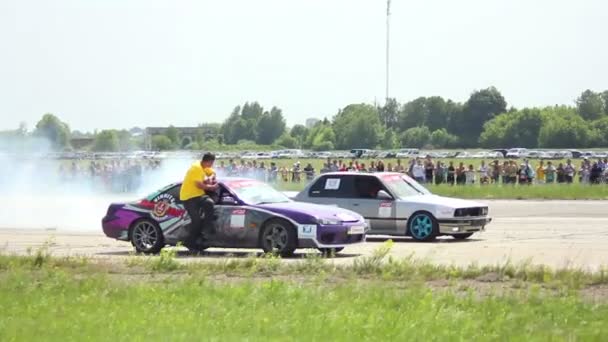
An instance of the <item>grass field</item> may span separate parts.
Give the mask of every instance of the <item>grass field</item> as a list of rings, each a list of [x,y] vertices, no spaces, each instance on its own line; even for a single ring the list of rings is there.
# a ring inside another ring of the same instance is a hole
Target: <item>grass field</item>
[[[174,254],[168,252],[158,257],[132,257],[124,263],[106,263],[79,258],[54,258],[40,252],[26,257],[0,256],[0,341],[62,340],[136,341],[151,340],[213,340],[217,341],[250,340],[272,340],[276,341],[309,340],[349,341],[356,340],[400,341],[423,340],[453,340],[602,341],[608,339],[608,294],[600,292],[608,282],[606,272],[590,273],[580,270],[552,270],[542,267],[505,265],[486,268],[471,267],[462,269],[448,266],[435,266],[412,260],[383,260],[389,248],[385,247],[349,267],[337,267],[325,259],[308,258],[298,262],[283,263],[275,257],[237,259],[185,264],[177,262]]]

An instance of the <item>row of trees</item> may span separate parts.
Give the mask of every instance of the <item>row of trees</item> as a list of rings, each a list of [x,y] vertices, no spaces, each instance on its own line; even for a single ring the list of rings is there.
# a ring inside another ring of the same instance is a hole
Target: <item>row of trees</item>
[[[284,145],[296,145],[317,150],[331,149],[370,148],[379,148],[389,149],[401,147],[469,148],[480,147],[488,148],[525,147],[531,148],[598,147],[608,147],[608,90],[601,93],[586,90],[576,100],[576,106],[559,106],[540,108],[508,109],[506,100],[496,88],[490,87],[472,93],[466,102],[460,103],[438,97],[421,97],[401,105],[394,99],[389,99],[382,107],[365,104],[350,105],[339,111],[330,121],[326,119],[309,130],[300,125],[294,126],[289,135],[280,136],[278,143]]]
[[[382,106],[367,104],[351,104],[338,111],[330,120],[326,118],[310,128],[297,124],[288,130],[281,109],[276,107],[266,110],[257,101],[237,106],[222,124],[207,124],[199,126],[220,133],[220,138],[211,140],[202,133],[192,141],[182,141],[177,128],[170,126],[165,135],[156,135],[151,138],[151,147],[156,150],[187,149],[216,149],[222,145],[235,145],[251,147],[265,145],[322,150],[361,148],[375,148],[392,149],[402,147],[468,148],[475,147],[493,148],[518,146],[531,148],[594,147],[608,147],[608,90],[601,93],[586,90],[576,100],[576,106],[559,106],[539,108],[508,109],[506,100],[495,87],[474,91],[466,102],[460,103],[439,96],[423,97],[401,104],[395,99],[390,99]],[[27,136],[45,138],[54,150],[68,147],[71,134],[68,124],[51,114],[45,114],[30,135],[23,124],[17,131],[0,132],[0,138],[17,140]],[[127,130],[104,130],[90,135],[94,140],[89,148],[94,151],[122,151],[147,147],[142,137],[136,138]]]

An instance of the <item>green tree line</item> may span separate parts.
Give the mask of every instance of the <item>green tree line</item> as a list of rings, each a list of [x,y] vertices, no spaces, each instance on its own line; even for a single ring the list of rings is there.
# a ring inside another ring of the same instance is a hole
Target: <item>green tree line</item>
[[[93,142],[88,148],[94,151],[125,151],[145,148],[150,145],[155,150],[241,148],[248,149],[263,146],[325,150],[361,148],[393,149],[402,147],[415,148],[505,148],[509,147],[548,148],[584,148],[608,146],[608,91],[600,92],[585,90],[575,101],[573,106],[557,106],[538,108],[510,108],[502,94],[494,87],[474,91],[464,104],[437,96],[417,98],[401,104],[395,99],[388,99],[384,105],[363,104],[350,104],[341,109],[332,117],[321,120],[312,127],[297,125],[287,129],[282,110],[275,106],[267,110],[257,102],[249,102],[234,108],[228,118],[221,124],[200,124],[201,131],[193,141],[182,142],[179,129],[169,126],[164,135],[154,135],[148,144],[141,138],[134,138],[127,130],[103,130],[92,134]],[[45,114],[30,135],[22,125],[18,130],[0,132],[0,139],[17,141],[28,136],[45,138],[55,150],[68,148],[71,134],[69,125],[52,114]],[[203,131],[202,126],[217,133],[217,138],[209,138]]]

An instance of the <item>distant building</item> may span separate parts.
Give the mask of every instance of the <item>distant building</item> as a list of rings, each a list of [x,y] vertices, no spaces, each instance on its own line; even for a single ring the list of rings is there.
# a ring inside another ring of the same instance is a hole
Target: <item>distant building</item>
[[[198,127],[173,127],[178,130],[180,139],[181,141],[180,146],[185,147],[196,141],[198,136],[202,136],[205,140],[210,139],[217,138],[221,140],[223,136],[219,130],[219,125],[202,125]],[[155,135],[166,135],[169,127],[146,127],[144,134],[145,145],[149,151],[152,147],[151,139]]]
[[[311,128],[315,126],[320,120],[315,118],[310,118],[306,120],[305,125],[307,128]]]

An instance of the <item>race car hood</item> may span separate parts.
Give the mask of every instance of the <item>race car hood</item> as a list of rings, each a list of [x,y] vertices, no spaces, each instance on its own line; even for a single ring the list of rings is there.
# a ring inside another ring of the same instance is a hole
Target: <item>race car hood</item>
[[[258,207],[280,214],[284,215],[299,222],[299,218],[312,217],[319,219],[336,220],[344,222],[351,222],[364,221],[363,217],[356,213],[348,210],[337,207],[299,202],[286,202],[284,203],[276,203],[259,205]]]
[[[485,207],[488,205],[473,201],[454,198],[446,197],[435,195],[420,195],[418,196],[410,196],[403,198],[402,197],[402,201],[410,203],[428,204],[431,205],[448,207],[456,209],[460,208],[477,207]]]

